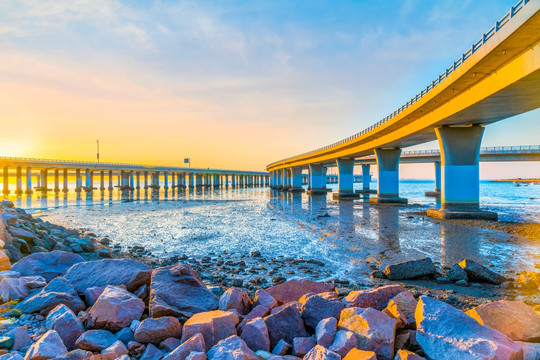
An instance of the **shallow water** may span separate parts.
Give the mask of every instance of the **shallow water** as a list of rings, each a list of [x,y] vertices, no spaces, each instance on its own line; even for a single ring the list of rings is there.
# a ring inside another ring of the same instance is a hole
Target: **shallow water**
[[[137,192],[121,194],[95,191],[91,196],[78,199],[73,192],[56,199],[53,193],[47,198],[38,197],[15,199],[18,206],[29,209],[48,221],[73,228],[85,228],[100,236],[107,236],[124,248],[140,244],[159,257],[185,254],[191,257],[199,258],[211,252],[218,253],[225,251],[238,254],[258,250],[267,258],[279,256],[320,260],[326,263],[331,277],[337,276],[354,280],[367,279],[370,263],[385,264],[428,256],[448,267],[464,258],[472,258],[484,264],[491,264],[501,272],[533,269],[535,263],[540,263],[540,245],[538,241],[527,241],[499,231],[463,225],[453,222],[442,222],[412,214],[437,205],[435,199],[423,197],[423,192],[433,190],[433,181],[401,181],[400,195],[409,199],[409,206],[370,205],[362,200],[334,202],[330,195],[314,197],[273,191],[267,188],[246,188],[171,192]],[[540,222],[540,185],[516,187],[512,184],[481,182],[482,207],[498,212],[501,220],[519,222]]]

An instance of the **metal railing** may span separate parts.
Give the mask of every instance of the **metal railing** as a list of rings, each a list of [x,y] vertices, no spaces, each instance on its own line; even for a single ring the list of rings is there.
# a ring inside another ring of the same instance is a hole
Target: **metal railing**
[[[41,158],[11,157],[0,156],[0,161],[27,162],[33,162],[46,163],[51,165],[58,164],[71,164],[75,166],[105,167],[107,166],[124,167],[141,167],[150,170],[154,169],[157,170],[173,170],[189,172],[210,172],[214,171],[221,172],[236,172],[249,174],[266,175],[267,172],[248,171],[238,170],[217,169],[203,168],[187,168],[175,166],[141,164],[139,164],[104,162],[99,162],[68,160],[45,159]]]
[[[532,0],[520,0],[513,6],[511,6],[510,10],[487,32],[464,53],[449,67],[417,94],[399,108],[376,123],[365,129],[357,133],[346,138],[326,146],[298,155],[286,158],[272,163],[267,166],[273,166],[283,162],[329,149],[340,145],[364,135],[390,120],[414,104],[420,99],[432,90],[458,68],[489,40],[496,33],[501,29],[527,4]]]

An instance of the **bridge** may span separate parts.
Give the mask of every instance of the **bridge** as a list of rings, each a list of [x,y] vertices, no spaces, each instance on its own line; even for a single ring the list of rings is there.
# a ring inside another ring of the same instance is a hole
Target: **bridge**
[[[323,174],[324,168],[335,165],[338,169],[338,192],[333,195],[337,199],[357,197],[353,189],[353,170],[356,162],[366,156],[374,156],[377,164],[377,197],[369,199],[374,203],[406,203],[406,199],[399,197],[399,165],[402,148],[438,139],[441,156],[441,209],[429,209],[428,215],[439,218],[476,218],[497,219],[497,214],[481,211],[479,205],[479,171],[480,149],[484,126],[540,107],[540,0],[521,0],[515,5],[486,33],[427,86],[401,107],[368,128],[345,139],[312,151],[277,161],[268,165],[266,169],[270,172],[270,184],[272,188],[300,191],[302,169],[307,168],[309,172],[309,194],[324,193]]]
[[[268,172],[177,167],[158,165],[130,164],[95,162],[84,162],[60,160],[8,157],[0,157],[0,167],[3,167],[3,194],[9,194],[10,175],[15,177],[15,192],[18,196],[23,193],[23,171],[26,184],[24,191],[27,194],[32,194],[34,189],[45,193],[50,190],[68,192],[69,176],[75,176],[75,191],[79,192],[83,190],[88,192],[94,190],[94,174],[100,174],[100,190],[105,190],[106,179],[108,183],[107,190],[113,190],[115,186],[123,190],[141,189],[141,179],[144,188],[160,189],[162,183],[165,189],[171,188],[216,187],[240,186],[244,187],[269,185]],[[48,181],[50,175],[53,175],[54,187],[49,190]],[[37,186],[33,187],[32,180],[35,174]],[[62,189],[60,183],[60,177],[62,177]],[[83,187],[83,174],[85,183]],[[116,186],[114,181],[116,177]]]

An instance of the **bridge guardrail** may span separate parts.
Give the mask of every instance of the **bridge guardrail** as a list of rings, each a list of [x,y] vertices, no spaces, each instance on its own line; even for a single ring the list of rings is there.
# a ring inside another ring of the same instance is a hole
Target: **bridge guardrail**
[[[381,120],[365,129],[353,135],[329,145],[298,155],[290,157],[272,163],[268,166],[272,166],[288,160],[326,150],[342,144],[359,137],[369,132],[393,118],[415,103],[433,89],[460,66],[496,33],[501,29],[527,4],[532,0],[520,0],[515,5],[511,6],[510,10],[499,20],[495,24],[488,32],[484,33],[480,39],[476,42],[449,67],[416,95],[399,108]]]

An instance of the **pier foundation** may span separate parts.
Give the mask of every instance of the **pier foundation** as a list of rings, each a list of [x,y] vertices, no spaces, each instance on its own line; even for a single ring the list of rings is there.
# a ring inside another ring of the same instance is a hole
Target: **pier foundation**
[[[390,203],[405,204],[407,203],[407,199],[399,197],[399,161],[401,153],[401,149],[375,149],[375,153],[377,164],[377,198],[370,198],[370,203]]]

